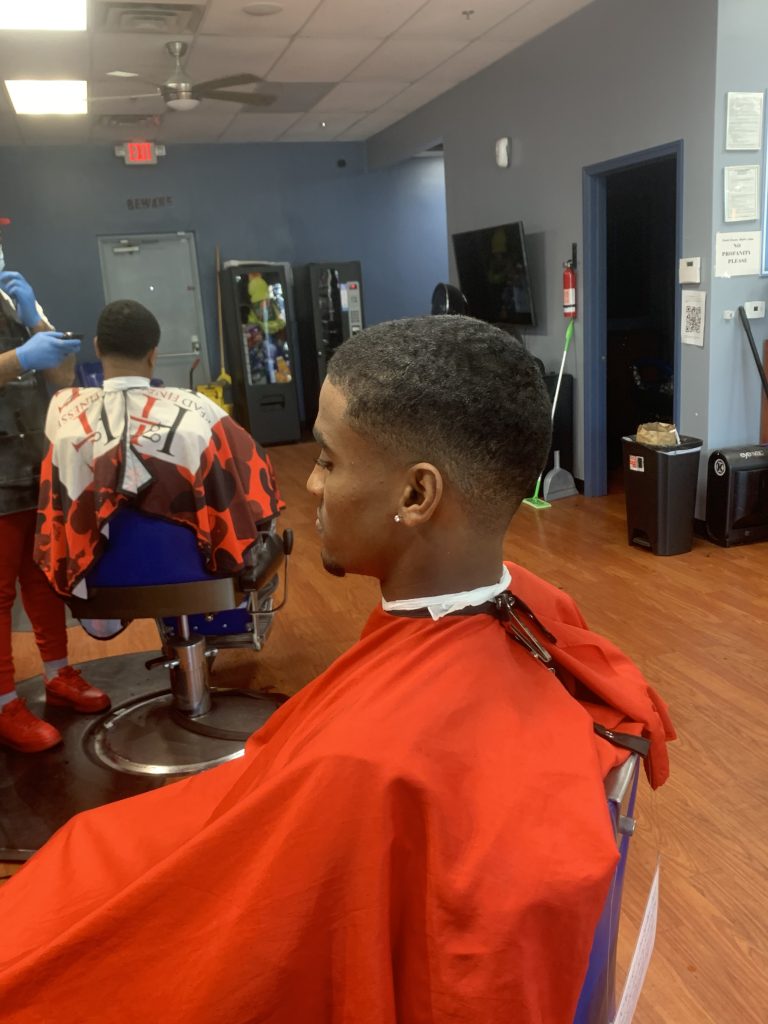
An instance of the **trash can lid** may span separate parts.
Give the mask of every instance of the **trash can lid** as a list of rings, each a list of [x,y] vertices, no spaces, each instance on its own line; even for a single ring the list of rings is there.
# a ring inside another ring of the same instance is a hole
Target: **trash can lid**
[[[703,445],[703,440],[690,436],[684,435],[680,435],[680,440],[678,444],[667,446],[657,446],[638,441],[636,435],[626,435],[621,440],[640,445],[661,454],[673,454],[688,451],[700,450]]]

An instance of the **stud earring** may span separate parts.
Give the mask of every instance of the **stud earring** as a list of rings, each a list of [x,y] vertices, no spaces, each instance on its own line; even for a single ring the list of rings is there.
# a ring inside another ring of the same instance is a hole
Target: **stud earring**
[[[401,516],[399,514],[395,514],[394,517],[394,521],[399,524],[402,520]]]

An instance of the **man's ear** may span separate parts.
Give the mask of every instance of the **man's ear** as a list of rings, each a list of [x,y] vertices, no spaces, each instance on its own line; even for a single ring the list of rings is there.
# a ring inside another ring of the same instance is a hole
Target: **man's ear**
[[[151,372],[154,369],[157,357],[157,345],[148,353],[147,360]]]
[[[443,497],[444,485],[442,474],[435,466],[429,463],[417,463],[409,468],[406,482],[397,512],[403,525],[418,526],[430,520],[435,513]]]
[[[98,336],[94,336],[94,349],[97,359],[101,360],[102,357],[98,342]]]

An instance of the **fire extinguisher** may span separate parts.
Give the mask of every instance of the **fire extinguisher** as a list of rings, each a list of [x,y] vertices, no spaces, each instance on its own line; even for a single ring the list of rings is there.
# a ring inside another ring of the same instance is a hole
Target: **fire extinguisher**
[[[572,260],[568,260],[563,265],[563,314],[565,318],[576,319],[576,275]]]

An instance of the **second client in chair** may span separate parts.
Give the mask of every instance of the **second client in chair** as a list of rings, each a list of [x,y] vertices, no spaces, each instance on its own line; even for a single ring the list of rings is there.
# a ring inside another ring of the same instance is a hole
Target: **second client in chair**
[[[107,305],[99,317],[95,347],[104,369],[103,388],[66,388],[53,396],[45,427],[50,446],[42,466],[36,560],[55,589],[62,595],[87,598],[86,578],[108,542],[110,520],[120,508],[129,505],[144,513],[190,527],[211,573],[234,573],[249,561],[247,553],[259,539],[259,524],[276,517],[281,503],[269,457],[245,430],[207,397],[177,387],[151,386],[161,328],[152,313],[136,301],[120,300]]]

